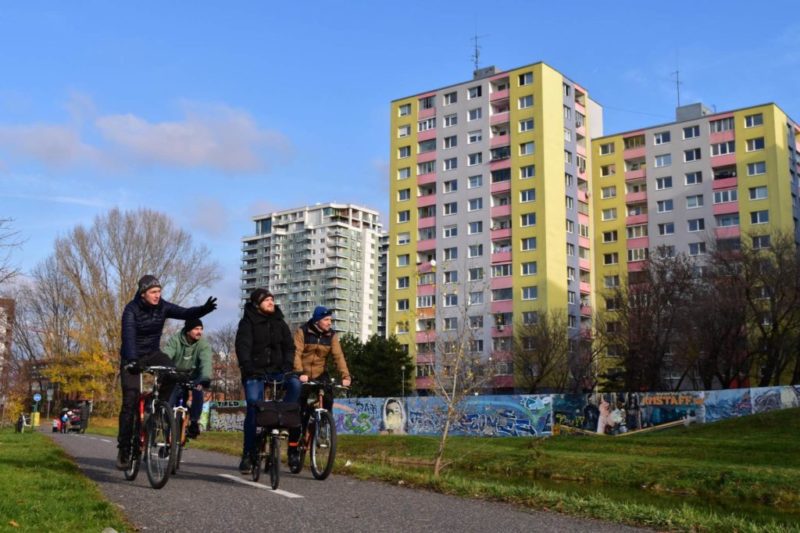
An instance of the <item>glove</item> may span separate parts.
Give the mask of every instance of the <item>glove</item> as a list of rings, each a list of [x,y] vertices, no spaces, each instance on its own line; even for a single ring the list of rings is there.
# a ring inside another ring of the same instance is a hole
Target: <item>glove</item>
[[[217,302],[216,304],[217,299],[214,297],[209,297],[205,304],[202,307],[202,308],[204,315],[212,312],[217,309]]]
[[[138,360],[132,360],[125,365],[125,369],[130,373],[133,374],[137,374],[141,373],[141,366]]]

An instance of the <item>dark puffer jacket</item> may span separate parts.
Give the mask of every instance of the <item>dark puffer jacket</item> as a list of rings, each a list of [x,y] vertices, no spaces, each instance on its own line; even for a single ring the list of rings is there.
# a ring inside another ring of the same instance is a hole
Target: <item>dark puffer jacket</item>
[[[183,320],[199,318],[208,313],[203,306],[184,308],[162,299],[155,307],[148,304],[138,295],[125,306],[122,317],[122,341],[120,354],[122,363],[139,359],[142,356],[158,351],[165,321],[169,318]]]
[[[260,377],[269,372],[291,372],[293,366],[295,347],[290,329],[284,320],[283,313],[276,304],[274,313],[266,314],[259,312],[255,306],[248,302],[244,309],[244,315],[238,326],[235,343],[236,353],[243,379]]]

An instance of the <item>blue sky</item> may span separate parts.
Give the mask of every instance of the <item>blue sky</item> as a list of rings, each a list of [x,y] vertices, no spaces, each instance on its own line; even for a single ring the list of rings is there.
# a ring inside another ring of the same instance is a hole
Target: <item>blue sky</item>
[[[676,99],[673,71],[680,69],[682,103],[701,101],[719,111],[774,101],[796,120],[800,119],[800,31],[795,2],[675,1],[651,6],[651,2],[444,2],[310,1],[296,4],[271,2],[116,2],[18,2],[0,6],[0,218],[11,217],[26,242],[14,257],[25,271],[51,253],[54,239],[78,224],[90,224],[95,216],[115,206],[125,209],[147,207],[167,213],[199,242],[208,246],[223,268],[224,279],[210,291],[221,300],[210,326],[236,320],[241,236],[252,234],[252,214],[329,201],[359,203],[388,212],[389,101],[471,78],[471,36],[481,35],[481,65],[508,69],[543,60],[581,85],[605,108],[605,134],[672,121]]]

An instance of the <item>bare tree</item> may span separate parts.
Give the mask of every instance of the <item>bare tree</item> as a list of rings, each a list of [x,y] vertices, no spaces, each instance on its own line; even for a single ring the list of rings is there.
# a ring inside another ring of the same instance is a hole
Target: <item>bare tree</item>
[[[530,323],[517,322],[514,327],[513,364],[520,387],[530,394],[538,393],[543,389],[559,392],[565,392],[573,380],[570,365],[571,352],[570,331],[566,310],[538,312],[536,320]]]
[[[17,275],[19,271],[12,261],[12,252],[21,246],[22,242],[18,231],[12,230],[12,224],[13,220],[8,218],[0,218],[0,285],[10,280]]]
[[[215,398],[220,397],[225,400],[241,399],[243,395],[240,372],[235,352],[235,339],[237,328],[236,323],[228,323],[208,334],[208,340],[214,352],[213,357],[213,370],[214,374],[212,378],[211,391]]]

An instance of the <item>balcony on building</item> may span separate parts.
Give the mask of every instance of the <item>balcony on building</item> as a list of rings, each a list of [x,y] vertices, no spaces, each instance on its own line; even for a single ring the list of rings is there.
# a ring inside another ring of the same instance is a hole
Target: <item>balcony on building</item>
[[[718,156],[712,159],[712,174],[713,178],[712,187],[715,190],[730,188],[735,188],[737,185],[737,169],[736,164],[731,164],[714,167],[714,160],[727,156]]]
[[[505,238],[497,240],[493,240],[491,244],[492,248],[491,263],[494,264],[510,262],[512,257],[512,242],[510,238]]]
[[[418,210],[418,228],[428,227],[435,226],[436,222],[436,205],[429,205],[431,206],[419,207]]]
[[[506,76],[490,81],[490,101],[508,100],[509,96],[509,81],[507,76]]]
[[[715,170],[721,167],[726,167],[733,166],[735,169],[736,160],[736,156],[735,152],[729,154],[714,156],[710,158],[710,163],[711,167]]]
[[[510,141],[509,126],[508,122],[491,126],[490,133],[490,147],[492,148],[509,145]]]
[[[716,239],[724,240],[725,239],[738,239],[741,234],[741,229],[739,225],[733,226],[716,227],[714,230],[714,235]]]
[[[496,125],[509,122],[509,100],[507,99],[490,102],[490,125]]]
[[[510,216],[494,216],[494,208],[492,208],[493,212],[491,224],[491,231],[490,235],[492,240],[495,240],[503,238],[510,238],[512,229],[511,219]]]
[[[491,182],[490,189],[493,194],[496,193],[506,191],[510,191],[511,187],[511,168],[501,168],[503,169],[491,170]]]
[[[646,223],[648,220],[648,210],[646,201],[641,203],[633,204],[627,206],[626,225],[636,225]]]
[[[584,113],[580,112],[576,109],[575,116],[575,124],[576,132],[581,135],[585,137],[585,124],[586,122]]]
[[[623,138],[624,156],[625,160],[634,159],[644,159],[646,147],[645,136],[643,133],[636,132],[638,133],[631,134]]]
[[[490,149],[490,163],[495,163],[504,160],[509,159],[511,155],[511,150],[508,145],[500,147]]]
[[[626,181],[631,181],[642,180],[646,178],[646,161],[644,157],[628,159],[625,159],[625,177]]]

